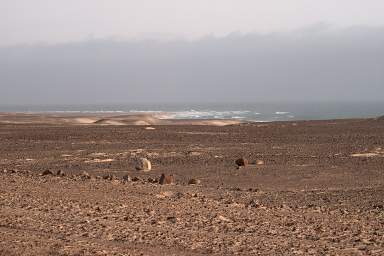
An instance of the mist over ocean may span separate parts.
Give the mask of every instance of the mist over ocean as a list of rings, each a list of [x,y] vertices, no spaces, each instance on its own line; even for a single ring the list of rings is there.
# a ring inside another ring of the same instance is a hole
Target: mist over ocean
[[[100,113],[116,115],[139,113],[150,113],[162,119],[231,119],[261,122],[273,121],[306,120],[340,119],[353,118],[369,118],[384,115],[384,102],[354,103],[314,102],[316,103],[210,103],[194,103],[183,104],[179,103],[165,104],[105,104],[63,105],[0,105],[0,112],[26,112],[36,113],[87,114]]]

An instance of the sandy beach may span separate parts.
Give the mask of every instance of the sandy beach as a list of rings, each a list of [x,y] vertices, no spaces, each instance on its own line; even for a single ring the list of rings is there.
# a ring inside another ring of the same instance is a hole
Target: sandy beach
[[[162,120],[149,115],[123,115],[117,116],[93,115],[19,114],[1,113],[0,121],[0,255],[384,255],[384,120],[368,119],[251,123],[227,120]],[[152,164],[152,170],[148,172],[135,170],[135,160],[146,157]],[[158,182],[161,174],[174,176],[173,184],[162,185]],[[239,168],[234,164],[237,158],[245,158],[254,164]]]

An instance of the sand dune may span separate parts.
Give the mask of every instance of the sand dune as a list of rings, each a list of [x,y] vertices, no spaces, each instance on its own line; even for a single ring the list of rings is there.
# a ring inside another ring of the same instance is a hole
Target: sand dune
[[[58,125],[132,125],[140,125],[144,126],[153,125],[204,125],[221,126],[237,124],[241,123],[241,121],[235,120],[191,120],[161,119],[149,114],[134,114],[116,115],[94,114],[85,114],[81,115],[77,114],[55,114],[23,113],[0,113],[0,124],[35,124]]]

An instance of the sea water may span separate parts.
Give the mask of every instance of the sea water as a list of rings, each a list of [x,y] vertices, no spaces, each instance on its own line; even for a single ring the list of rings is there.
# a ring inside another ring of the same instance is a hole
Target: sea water
[[[172,104],[168,103],[146,104],[92,104],[70,105],[0,105],[0,112],[52,113],[87,114],[106,113],[104,114],[116,115],[138,113],[150,113],[162,119],[231,119],[249,121],[265,122],[272,121],[307,120],[337,119],[354,118],[366,118],[384,115],[384,101],[382,102],[350,102],[346,103],[324,102],[284,103],[275,102],[271,103],[176,103]]]

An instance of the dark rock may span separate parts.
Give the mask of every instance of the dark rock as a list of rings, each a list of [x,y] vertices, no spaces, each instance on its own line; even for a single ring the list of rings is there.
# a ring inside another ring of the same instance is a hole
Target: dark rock
[[[123,181],[128,181],[126,182],[132,181],[131,177],[129,175],[125,175],[122,177]]]
[[[177,222],[177,218],[173,216],[169,216],[168,218],[167,216],[167,221],[171,222],[172,223],[176,223]]]
[[[256,200],[251,200],[247,205],[248,208],[257,208],[261,206],[260,202]]]
[[[49,175],[53,175],[52,171],[48,170],[46,170],[42,172],[41,175],[44,176]]]
[[[133,177],[132,180],[134,182],[140,181],[141,180],[137,177]]]
[[[148,182],[151,183],[157,183],[160,181],[156,178],[150,178],[152,177],[148,178]]]
[[[58,170],[56,174],[58,176],[65,176],[65,174],[62,170]]]
[[[159,184],[163,185],[168,184],[173,184],[174,182],[174,177],[171,173],[171,175],[167,175],[163,174],[160,176],[159,183]]]
[[[236,160],[235,163],[238,167],[243,167],[248,165],[249,163],[247,159],[243,158],[240,158]]]
[[[116,179],[116,176],[112,174],[107,174],[103,176],[103,179],[109,180],[113,180]]]

